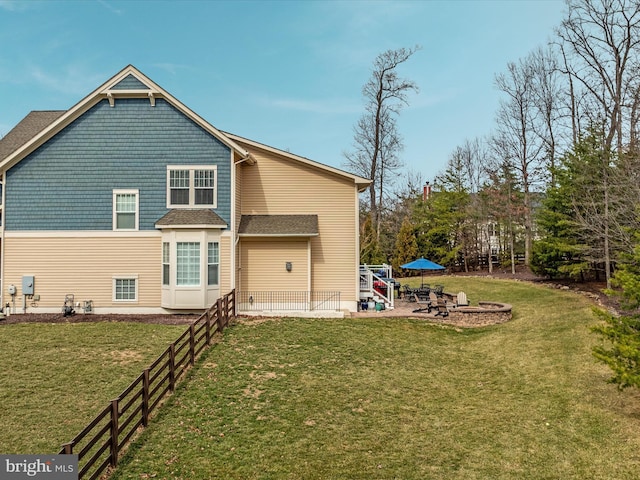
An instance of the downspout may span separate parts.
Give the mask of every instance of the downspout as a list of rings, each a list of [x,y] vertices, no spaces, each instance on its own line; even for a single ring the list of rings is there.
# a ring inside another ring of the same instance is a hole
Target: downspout
[[[237,169],[240,164],[247,161],[257,162],[248,151],[247,154],[238,161],[236,162],[232,161],[234,167],[232,173],[232,183],[233,187],[232,192],[232,210],[231,227],[233,242],[233,246],[231,254],[231,274],[232,276],[230,285],[232,290],[237,287],[237,280],[240,275],[240,268],[237,262],[240,257],[240,255],[237,249],[240,237],[237,231],[236,218],[236,212],[239,207],[236,203],[236,193],[237,183],[236,179],[237,175]],[[242,193],[241,191],[239,197],[242,202]]]
[[[313,306],[312,295],[313,297],[312,288],[312,255],[311,248],[312,242],[310,236],[307,240],[307,259],[308,263],[307,267],[308,275],[308,286],[307,284],[308,292],[308,299],[309,303],[307,307],[310,312]]]
[[[356,301],[355,309],[356,313],[359,309],[360,301],[360,237],[359,200],[359,195],[360,193],[356,184],[354,189],[355,195],[355,211],[354,222],[355,232],[354,236],[355,240],[355,258],[356,262],[354,271],[355,277],[355,303]],[[342,298],[341,303],[342,305]]]

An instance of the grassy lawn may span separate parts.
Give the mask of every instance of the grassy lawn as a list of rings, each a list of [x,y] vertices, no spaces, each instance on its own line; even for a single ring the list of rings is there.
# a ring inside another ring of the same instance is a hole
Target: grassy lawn
[[[22,324],[0,325],[0,453],[36,454],[57,452],[63,443],[69,441],[107,405],[108,401],[120,394],[161,352],[185,330],[186,326],[167,326],[125,323],[63,323],[57,324]]]
[[[637,479],[640,463],[640,395],[634,391],[619,392],[606,382],[610,372],[592,359],[590,348],[598,340],[587,328],[595,323],[588,300],[577,294],[523,283],[480,278],[438,277],[450,292],[465,290],[474,305],[479,300],[502,301],[514,305],[514,320],[502,325],[467,331],[416,320],[373,318],[334,320],[289,319],[241,323],[226,331],[223,342],[204,354],[190,375],[116,470],[113,479],[404,479]]]

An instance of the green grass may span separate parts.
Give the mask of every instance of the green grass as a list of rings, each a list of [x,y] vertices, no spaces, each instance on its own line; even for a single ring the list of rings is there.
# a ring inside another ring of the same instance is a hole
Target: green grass
[[[119,465],[114,480],[147,478],[180,479],[611,479],[636,478],[640,462],[640,396],[634,391],[619,392],[606,381],[610,373],[591,358],[591,347],[597,339],[588,330],[595,321],[587,300],[578,294],[522,283],[479,278],[439,277],[448,292],[466,291],[473,303],[488,299],[513,304],[514,321],[498,326],[467,330],[429,324],[424,321],[380,318],[332,320],[287,319],[239,324],[226,331],[223,342],[204,354],[186,381]]]
[[[0,326],[0,453],[36,454],[57,452],[63,443],[69,441],[105,407],[111,399],[119,394],[173,341],[185,330],[186,326],[166,326],[115,322],[107,323],[13,324]]]

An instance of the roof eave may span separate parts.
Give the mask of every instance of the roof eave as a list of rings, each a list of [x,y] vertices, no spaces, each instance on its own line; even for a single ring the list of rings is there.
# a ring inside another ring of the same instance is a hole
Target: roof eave
[[[250,153],[221,131],[216,128],[179,101],[142,73],[132,65],[128,65],[73,106],[64,114],[23,145],[0,162],[0,170],[6,170],[12,167],[30,153],[39,147],[93,106],[104,99],[111,101],[118,98],[136,98],[140,97],[163,98],[201,127],[217,138],[228,147],[239,154],[243,158],[250,158]],[[132,75],[148,86],[149,90],[123,90],[111,89],[129,75]]]
[[[229,226],[226,224],[174,224],[176,225],[168,224],[156,224],[154,225],[156,229],[196,229],[225,229]]]
[[[319,236],[319,233],[299,233],[293,234],[263,233],[257,233],[253,234],[239,233],[238,236],[241,237],[275,237],[279,238],[286,237],[294,237],[301,238],[314,237]]]
[[[337,168],[326,165],[316,161],[275,148],[228,132],[222,132],[229,138],[236,141],[246,143],[253,146],[276,154],[285,156],[289,158],[300,162],[332,173],[344,177],[352,179],[360,192],[364,191],[372,182],[371,180],[353,174]]]

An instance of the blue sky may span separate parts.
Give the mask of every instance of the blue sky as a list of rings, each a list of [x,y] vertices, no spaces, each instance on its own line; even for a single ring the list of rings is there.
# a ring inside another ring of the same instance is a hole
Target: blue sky
[[[353,127],[364,110],[361,88],[369,77],[374,58],[385,50],[419,45],[423,48],[398,70],[400,75],[412,79],[420,88],[400,117],[397,125],[406,145],[402,155],[408,169],[429,180],[445,167],[449,154],[466,140],[490,134],[499,98],[493,82],[495,74],[505,70],[507,62],[520,59],[539,46],[546,44],[562,18],[566,7],[561,0],[441,1],[124,1],[108,0],[44,1],[0,0],[0,135],[4,135],[30,111],[68,109],[128,64],[132,64],[216,127],[339,168],[344,168],[344,152],[352,148]]]

